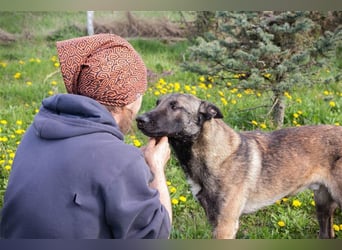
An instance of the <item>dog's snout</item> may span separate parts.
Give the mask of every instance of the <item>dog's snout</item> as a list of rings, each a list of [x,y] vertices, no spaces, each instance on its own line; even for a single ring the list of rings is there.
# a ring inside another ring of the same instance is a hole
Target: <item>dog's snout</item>
[[[137,117],[136,120],[138,127],[142,127],[147,123],[149,122],[149,117],[145,115],[141,115]]]

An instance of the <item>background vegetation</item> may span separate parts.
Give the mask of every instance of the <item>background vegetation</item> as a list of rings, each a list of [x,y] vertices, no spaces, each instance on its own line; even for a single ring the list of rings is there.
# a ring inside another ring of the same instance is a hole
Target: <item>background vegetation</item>
[[[222,110],[226,122],[236,130],[249,130],[258,129],[265,131],[274,130],[269,103],[272,99],[272,91],[264,91],[253,88],[241,88],[241,72],[236,72],[228,81],[218,81],[212,76],[185,71],[179,66],[189,59],[189,47],[194,45],[194,38],[216,28],[214,13],[179,12],[133,12],[129,14],[121,12],[95,12],[95,30],[103,32],[113,32],[113,26],[125,27],[114,32],[121,33],[131,29],[133,35],[124,34],[142,56],[148,68],[149,76],[149,88],[145,95],[141,112],[151,109],[160,95],[176,92],[190,93],[214,103]],[[1,205],[17,146],[23,134],[32,121],[40,106],[42,99],[51,95],[66,92],[60,74],[55,45],[55,41],[85,35],[86,13],[82,12],[2,12],[0,16],[0,189]],[[329,124],[342,125],[342,81],[337,77],[341,70],[341,45],[321,63],[313,63],[304,70],[312,84],[294,85],[282,92],[287,107],[284,118],[284,127],[314,124]],[[316,238],[318,229],[315,213],[315,206],[311,191],[306,191],[294,197],[286,197],[273,205],[250,215],[246,215],[241,218],[238,238]],[[171,158],[167,168],[167,176],[174,212],[174,223],[171,238],[178,239],[211,238],[211,229],[207,221],[203,210],[193,198],[176,158]],[[139,147],[145,143],[147,138],[135,128],[126,138],[127,142]],[[158,37],[148,36],[149,32],[142,34],[136,32],[144,28],[136,25],[146,24],[150,31],[170,29],[170,32]],[[341,210],[337,210],[333,229],[338,237],[342,238],[342,217]]]

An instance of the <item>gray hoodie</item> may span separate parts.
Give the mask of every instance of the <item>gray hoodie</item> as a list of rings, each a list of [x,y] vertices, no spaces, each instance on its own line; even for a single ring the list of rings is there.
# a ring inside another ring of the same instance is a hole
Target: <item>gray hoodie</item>
[[[168,238],[171,227],[167,211],[160,202],[158,191],[150,188],[149,183],[152,177],[149,169],[140,150],[124,143],[123,136],[111,114],[99,103],[87,97],[69,94],[59,94],[43,100],[41,108],[34,121],[25,134],[17,150],[5,195],[1,221],[1,236],[5,238]]]

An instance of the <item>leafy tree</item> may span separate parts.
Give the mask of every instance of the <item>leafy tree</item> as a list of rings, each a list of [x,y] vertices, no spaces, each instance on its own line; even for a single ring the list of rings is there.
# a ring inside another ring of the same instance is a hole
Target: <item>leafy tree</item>
[[[338,38],[331,32],[317,40],[314,35],[318,25],[309,18],[309,12],[228,12],[216,12],[217,30],[213,32],[207,32],[202,37],[198,37],[195,45],[190,47],[188,60],[182,65],[184,69],[214,78],[219,84],[238,77],[240,88],[250,88],[265,91],[273,91],[273,104],[271,110],[274,126],[280,128],[283,124],[286,105],[284,94],[295,85],[304,84],[311,84],[310,78],[306,73],[306,68],[314,63],[316,58],[332,48]]]

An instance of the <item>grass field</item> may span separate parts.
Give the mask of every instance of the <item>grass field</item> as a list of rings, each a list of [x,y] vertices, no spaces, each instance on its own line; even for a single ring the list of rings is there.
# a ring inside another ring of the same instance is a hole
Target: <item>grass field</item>
[[[0,46],[0,190],[1,202],[17,147],[23,134],[39,109],[42,99],[51,95],[65,92],[59,69],[54,39],[65,39],[80,35],[79,31],[68,30],[53,39],[46,39],[51,32],[68,27],[72,24],[85,22],[85,13],[71,13],[1,13],[0,18],[0,28],[12,33],[19,34],[27,33],[27,39],[21,39],[14,43]],[[147,66],[155,75],[149,83],[149,87],[145,95],[141,112],[145,112],[153,107],[158,97],[164,94],[178,92],[190,93],[214,103],[223,111],[225,121],[236,130],[250,130],[257,129],[268,131],[273,129],[269,113],[272,104],[270,93],[263,93],[252,90],[239,90],[238,79],[228,82],[225,86],[219,85],[212,79],[207,81],[205,76],[198,76],[182,71],[179,67],[188,44],[184,42],[166,44],[158,41],[134,39],[130,41],[142,56]],[[302,238],[317,238],[318,225],[315,216],[315,206],[311,191],[306,191],[294,197],[287,197],[256,213],[242,216],[237,237],[242,239],[253,238],[275,239]],[[342,125],[342,82],[324,81],[341,70],[332,63],[319,68],[311,68],[313,86],[297,88],[285,93],[287,105],[284,127],[313,124],[329,124]],[[171,238],[182,239],[211,238],[211,229],[205,217],[204,211],[193,198],[176,159],[172,157],[167,168],[167,176],[174,212],[174,223]],[[139,147],[145,143],[147,138],[135,128],[126,138],[127,142]],[[338,237],[342,239],[342,212],[337,210],[333,229]],[[101,13],[102,17],[106,17],[106,13]]]

